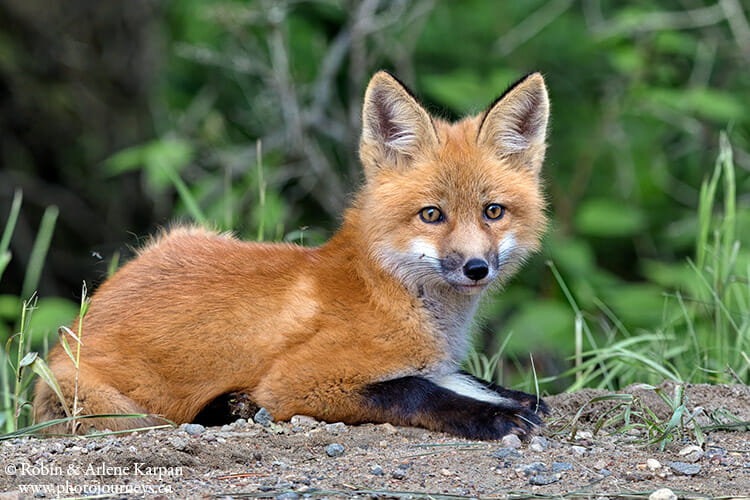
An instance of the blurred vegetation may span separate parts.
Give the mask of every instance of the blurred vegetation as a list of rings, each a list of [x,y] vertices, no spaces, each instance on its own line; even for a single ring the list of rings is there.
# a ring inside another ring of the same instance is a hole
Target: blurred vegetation
[[[503,347],[499,365],[485,370],[507,383],[530,382],[529,351],[544,389],[555,392],[576,384],[619,387],[633,381],[656,382],[666,377],[711,382],[749,380],[748,342],[750,309],[750,152],[750,12],[739,0],[640,2],[533,0],[522,2],[407,0],[234,1],[112,2],[10,0],[0,7],[0,212],[5,219],[15,188],[23,190],[24,204],[10,243],[11,259],[0,282],[0,338],[18,330],[21,305],[30,292],[23,279],[32,263],[34,240],[47,206],[60,209],[49,255],[37,281],[39,301],[30,328],[33,339],[44,339],[75,313],[82,279],[94,286],[144,236],[176,220],[201,220],[247,237],[317,244],[329,238],[361,177],[357,154],[361,100],[368,78],[379,68],[390,69],[415,90],[430,111],[450,119],[482,111],[506,86],[527,72],[540,70],[547,79],[553,106],[545,176],[552,219],[543,254],[531,261],[505,292],[487,300],[477,332],[477,350],[489,358]],[[570,371],[578,354],[578,377]]]

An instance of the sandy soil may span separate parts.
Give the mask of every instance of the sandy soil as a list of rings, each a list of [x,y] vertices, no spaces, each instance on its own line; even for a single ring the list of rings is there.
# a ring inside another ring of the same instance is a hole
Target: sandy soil
[[[579,415],[575,439],[571,436],[570,427],[560,431],[586,403],[604,391],[587,390],[545,398],[554,411],[540,437],[516,447],[514,442],[471,442],[414,428],[397,428],[388,424],[352,426],[327,424],[303,417],[266,426],[241,421],[221,428],[196,426],[94,438],[14,439],[0,445],[0,499],[77,497],[110,494],[114,498],[371,498],[645,498],[656,489],[669,488],[679,498],[750,498],[750,433],[745,430],[709,432],[701,449],[687,448],[697,443],[688,435],[668,444],[662,452],[659,447],[639,444],[646,432],[633,430],[618,435],[607,435],[611,427],[593,434],[597,422],[614,405],[613,401],[587,404]],[[723,407],[741,420],[750,420],[750,388],[742,386],[713,386],[697,385],[686,388],[690,410],[702,406],[701,422],[709,424],[709,415]],[[669,417],[669,407],[651,391],[629,388],[622,392],[634,394],[663,420]],[[671,395],[672,386],[667,384],[664,390]]]

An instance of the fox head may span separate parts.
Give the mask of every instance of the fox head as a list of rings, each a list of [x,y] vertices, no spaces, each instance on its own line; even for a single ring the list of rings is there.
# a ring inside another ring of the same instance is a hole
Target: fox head
[[[493,283],[501,283],[513,274],[529,253],[538,249],[545,224],[545,203],[541,188],[540,173],[545,153],[549,103],[543,77],[538,73],[530,74],[513,85],[481,114],[452,123],[430,116],[409,90],[392,75],[381,71],[373,76],[365,93],[360,154],[366,180],[356,202],[363,236],[372,257],[408,287],[434,287],[451,289],[462,294],[477,294]]]

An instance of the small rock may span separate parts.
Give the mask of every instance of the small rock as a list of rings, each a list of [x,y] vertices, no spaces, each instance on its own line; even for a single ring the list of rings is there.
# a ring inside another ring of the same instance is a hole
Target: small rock
[[[552,471],[555,473],[559,473],[566,470],[572,470],[574,466],[570,463],[564,462],[553,462],[552,465]]]
[[[696,445],[690,445],[681,449],[678,453],[684,461],[692,463],[699,461],[704,455],[704,453],[701,447]]]
[[[537,473],[546,472],[546,465],[541,462],[534,462],[532,463],[518,466],[516,469],[522,473],[526,476],[533,475],[531,474]]]
[[[304,415],[295,415],[291,417],[290,422],[292,426],[296,426],[304,428],[312,428],[318,426],[318,421],[311,417]]]
[[[597,470],[605,469],[608,465],[608,460],[604,459],[599,459],[601,460],[597,460],[593,465],[593,468]]]
[[[658,469],[662,467],[659,461],[655,459],[651,458],[650,458],[646,460],[646,465],[649,470],[653,471]]]
[[[682,475],[688,475],[690,476],[698,474],[701,470],[701,466],[698,464],[691,464],[683,462],[676,461],[672,461],[667,465],[676,473]]]
[[[183,430],[189,435],[198,435],[202,434],[205,430],[204,426],[200,424],[195,424],[189,423],[191,424],[183,424]]]
[[[676,500],[678,498],[672,490],[668,488],[662,488],[652,492],[649,496],[649,500]]]
[[[550,443],[545,437],[541,436],[535,436],[530,439],[529,449],[536,452],[540,452],[546,450],[550,447]]]
[[[384,433],[390,435],[396,434],[398,431],[396,427],[389,423],[383,423],[385,424],[381,424],[376,427],[379,431]]]
[[[381,476],[385,474],[385,473],[382,467],[378,465],[373,465],[370,470],[371,475]]]
[[[440,470],[441,475],[448,477],[448,476],[452,476],[453,474],[454,473],[449,470],[444,468]]]
[[[706,450],[705,455],[710,459],[717,456],[722,457],[726,456],[727,454],[727,450],[723,448],[714,446],[710,447]]]
[[[593,438],[593,434],[591,431],[581,430],[576,433],[576,435],[575,439],[578,440],[588,440]]]
[[[226,424],[221,427],[221,431],[224,432],[228,432],[233,430],[233,427],[231,426],[232,425]]]
[[[344,446],[338,443],[333,443],[326,446],[325,450],[328,456],[333,457],[337,457],[343,455],[344,451]]]
[[[247,420],[243,418],[239,418],[232,423],[231,426],[237,429],[241,429],[247,425]]]
[[[299,494],[295,492],[286,492],[274,497],[278,500],[296,500],[300,498]]]
[[[401,469],[397,469],[391,472],[391,476],[393,479],[402,480],[406,478],[406,474],[405,470]]]
[[[502,443],[504,447],[517,449],[521,446],[521,442],[518,436],[514,434],[508,434],[502,438]]]
[[[646,480],[644,476],[637,472],[627,471],[625,474],[625,479],[628,481],[635,482],[642,481]]]
[[[493,453],[492,452],[492,457],[497,458],[503,460],[515,460],[521,458],[521,453],[517,450],[513,448],[508,447],[500,448]]]
[[[264,427],[269,427],[273,419],[272,415],[270,413],[266,408],[260,408],[253,418],[254,422],[263,426]]]
[[[51,443],[50,450],[50,451],[54,453],[60,454],[64,453],[65,449],[66,449],[64,445],[63,444],[58,442]]]
[[[335,422],[337,423],[326,424],[325,426],[325,430],[330,433],[336,435],[342,432],[346,431],[346,426],[347,425],[342,422]]]
[[[558,481],[559,477],[553,474],[539,474],[529,477],[528,483],[532,485],[545,485],[554,483]]]
[[[188,449],[188,441],[185,439],[177,436],[173,436],[175,437],[170,438],[169,442],[172,447],[179,451],[183,451]]]
[[[581,446],[572,446],[571,448],[574,453],[578,455],[582,455],[586,453],[587,449],[585,447]]]

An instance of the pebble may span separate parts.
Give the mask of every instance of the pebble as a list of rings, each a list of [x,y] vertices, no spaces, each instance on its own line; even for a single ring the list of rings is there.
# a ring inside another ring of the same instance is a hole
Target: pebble
[[[326,446],[325,450],[328,456],[333,457],[337,457],[343,455],[344,451],[344,446],[338,443],[333,443]]]
[[[597,461],[593,464],[593,468],[597,470],[606,469],[609,463],[607,459],[601,459]]]
[[[370,472],[372,475],[381,476],[385,474],[385,473],[382,467],[378,465],[375,465],[371,467]]]
[[[701,447],[696,445],[690,445],[681,449],[678,453],[682,460],[692,463],[699,461],[704,455],[704,453]]]
[[[689,475],[691,476],[697,474],[701,471],[701,466],[698,464],[691,464],[683,462],[676,461],[672,461],[667,465],[676,473],[682,475]]]
[[[260,408],[256,413],[253,418],[254,422],[263,426],[264,427],[270,427],[270,425],[273,420],[273,418],[269,411],[265,408]]]
[[[591,431],[581,430],[576,433],[576,435],[575,439],[578,440],[588,440],[593,438],[593,434]]]
[[[401,469],[397,469],[391,472],[391,476],[393,479],[402,480],[406,478],[406,474],[405,470]]]
[[[205,430],[204,426],[200,424],[195,424],[189,423],[191,424],[183,424],[183,430],[189,435],[198,435],[202,434]]]
[[[496,450],[493,454],[492,452],[492,457],[497,458],[503,460],[513,460],[521,458],[521,453],[517,450],[513,448],[507,447],[503,447]]]
[[[172,447],[179,451],[183,451],[188,449],[188,441],[185,439],[177,436],[173,436],[175,437],[170,438],[169,442]]]
[[[566,470],[572,470],[574,466],[570,463],[564,462],[553,462],[552,465],[552,471],[555,473],[559,473]]]
[[[385,424],[381,424],[376,427],[379,431],[384,433],[388,435],[392,435],[397,433],[398,431],[396,427],[389,423],[383,423]]]
[[[546,465],[541,462],[534,462],[532,463],[518,466],[516,469],[523,473],[526,476],[528,476],[535,473],[546,472]]]
[[[299,494],[298,494],[294,492],[286,492],[274,497],[278,500],[295,500],[300,498]]]
[[[59,442],[55,442],[50,445],[50,451],[54,453],[60,454],[64,453],[65,449],[66,449],[64,445]]]
[[[528,483],[532,485],[546,485],[554,483],[558,481],[559,477],[553,474],[539,474],[529,477]]]
[[[502,438],[502,443],[504,447],[517,449],[521,446],[521,442],[518,436],[514,434],[508,434]]]
[[[649,500],[676,500],[678,498],[672,490],[668,488],[662,488],[653,492],[648,496]]]
[[[650,458],[646,460],[646,465],[648,469],[653,471],[658,469],[662,467],[659,461],[655,459],[651,458]]]
[[[573,446],[571,447],[573,452],[578,455],[582,455],[586,453],[587,449],[585,447],[581,446]]]
[[[530,440],[529,449],[536,452],[540,452],[546,450],[550,447],[550,443],[545,437],[541,436],[535,436]]]
[[[330,433],[336,435],[342,432],[346,431],[346,426],[347,425],[342,422],[335,422],[337,423],[326,424],[325,426],[325,430]]]
[[[304,415],[293,415],[290,420],[291,425],[296,427],[309,428],[315,427],[318,425],[318,421],[311,417]]]

